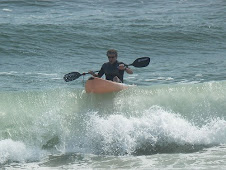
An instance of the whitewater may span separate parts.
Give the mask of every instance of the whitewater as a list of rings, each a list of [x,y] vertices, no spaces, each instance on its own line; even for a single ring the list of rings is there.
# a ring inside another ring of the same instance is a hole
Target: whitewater
[[[74,1],[46,0],[1,0],[0,5],[0,132],[0,169],[175,169],[226,169],[226,147],[226,51],[226,26],[225,22],[226,10],[226,4],[224,0],[191,1],[181,0],[126,1],[116,0],[111,1],[97,0]],[[84,85],[90,75],[83,76],[71,82],[65,82],[63,78],[65,74],[72,72],[80,73],[99,70],[102,64],[108,61],[106,51],[112,48],[118,50],[118,60],[128,64],[141,57],[151,57],[149,66],[142,68],[130,67],[135,74],[124,76],[124,84],[132,85],[129,89],[114,93],[101,95],[84,93]]]
[[[45,165],[46,158],[50,155],[59,155],[62,160],[66,159],[69,154],[74,161],[78,161],[77,155],[82,155],[81,159],[87,163],[87,167],[90,168],[97,163],[95,159],[89,163],[82,159],[88,155],[90,159],[94,156],[99,157],[110,157],[116,159],[127,159],[146,155],[150,155],[161,154],[184,154],[198,153],[203,154],[215,148],[218,155],[225,149],[226,137],[225,104],[226,98],[224,94],[226,89],[225,82],[210,82],[208,83],[187,85],[167,85],[148,87],[136,87],[117,93],[103,95],[87,94],[82,89],[78,90],[58,89],[50,91],[36,92],[21,92],[1,93],[1,137],[5,138],[0,141],[1,164],[13,162],[40,162]],[[128,161],[132,167],[133,160]],[[79,167],[80,162],[74,164]],[[114,168],[122,168],[119,165]],[[48,163],[52,162],[49,158]]]

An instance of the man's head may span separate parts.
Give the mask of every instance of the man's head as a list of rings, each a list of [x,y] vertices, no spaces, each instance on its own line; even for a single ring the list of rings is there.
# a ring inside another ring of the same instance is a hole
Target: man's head
[[[115,49],[111,49],[107,51],[107,55],[110,63],[112,64],[116,62],[117,58],[117,51]]]

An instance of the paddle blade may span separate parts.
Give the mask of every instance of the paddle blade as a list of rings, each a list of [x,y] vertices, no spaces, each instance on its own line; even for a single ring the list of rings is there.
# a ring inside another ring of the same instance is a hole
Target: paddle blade
[[[73,72],[69,73],[64,76],[64,80],[67,82],[72,81],[80,77],[81,75],[83,75],[78,72]]]
[[[131,65],[135,67],[144,67],[148,66],[150,62],[150,58],[148,57],[142,57],[137,59],[131,64]]]

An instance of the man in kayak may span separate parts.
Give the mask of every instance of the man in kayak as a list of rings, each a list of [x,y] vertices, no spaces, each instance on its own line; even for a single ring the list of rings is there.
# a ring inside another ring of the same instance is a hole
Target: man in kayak
[[[125,64],[117,61],[117,57],[118,55],[116,50],[112,49],[111,49],[107,51],[107,54],[109,62],[103,64],[100,71],[96,75],[93,71],[89,71],[89,75],[90,74],[96,77],[101,77],[105,74],[107,80],[109,80],[117,82],[123,82],[123,78],[124,72],[125,71],[129,74],[133,74],[133,72],[129,67],[125,66]]]

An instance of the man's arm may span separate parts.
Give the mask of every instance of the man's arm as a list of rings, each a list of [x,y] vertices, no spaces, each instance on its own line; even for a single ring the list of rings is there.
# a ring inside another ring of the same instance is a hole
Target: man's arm
[[[98,75],[99,78],[103,76],[105,72],[104,71],[104,64],[101,68],[100,72],[99,70],[97,77]]]
[[[125,67],[125,71],[129,74],[133,74],[133,72],[129,67]]]
[[[98,75],[92,71],[89,71],[88,73],[95,77],[98,77]]]
[[[89,71],[88,73],[95,77],[102,77],[104,73],[104,64],[101,68],[101,70],[97,73],[99,74],[94,73],[93,71]]]
[[[124,70],[129,74],[133,74],[133,72],[130,68],[125,66],[124,64],[120,64],[118,68],[120,70]]]

